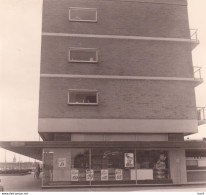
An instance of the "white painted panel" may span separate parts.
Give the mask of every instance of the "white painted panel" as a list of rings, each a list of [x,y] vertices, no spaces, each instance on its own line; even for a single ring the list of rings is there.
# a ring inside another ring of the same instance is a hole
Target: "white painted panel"
[[[130,179],[132,180],[136,180],[136,169],[131,169],[130,172]]]
[[[148,141],[168,141],[168,134],[163,134],[157,133],[159,134],[140,134],[136,135],[136,141],[143,141],[141,140]]]
[[[153,169],[137,169],[137,180],[145,180],[150,179],[148,180],[153,180]]]
[[[71,180],[70,176],[71,166],[71,151],[68,149],[55,149],[54,152],[53,169],[53,181],[69,181]],[[64,166],[60,166],[59,162],[63,160],[64,158],[65,162]]]
[[[198,167],[206,167],[206,160],[198,160]]]
[[[135,135],[132,135],[118,134],[113,135],[115,134],[111,135],[105,135],[105,141],[135,141]]]

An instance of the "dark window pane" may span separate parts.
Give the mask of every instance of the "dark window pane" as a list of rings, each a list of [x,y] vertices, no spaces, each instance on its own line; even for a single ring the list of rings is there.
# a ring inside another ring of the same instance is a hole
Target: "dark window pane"
[[[73,91],[69,91],[69,103],[82,103],[82,104],[86,103],[84,104],[88,103],[92,103],[96,104],[97,102],[97,92],[89,92]]]
[[[83,49],[81,50],[70,50],[70,61],[91,62],[96,62],[97,60],[97,55],[96,51],[86,50],[87,49],[83,50]]]
[[[75,8],[71,8],[70,11],[70,18],[71,20],[82,21],[95,21],[97,20],[96,15],[96,9],[89,9]]]

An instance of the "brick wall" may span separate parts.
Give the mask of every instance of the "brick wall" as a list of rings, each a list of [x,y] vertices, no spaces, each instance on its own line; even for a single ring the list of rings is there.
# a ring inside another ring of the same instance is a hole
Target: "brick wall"
[[[189,26],[188,21],[187,6],[182,4],[187,4],[183,1],[172,0],[162,1],[157,0],[149,1],[134,1],[98,0],[44,0],[43,13],[43,32],[57,32],[91,34],[130,35],[160,37],[168,37],[189,38]],[[69,16],[69,7],[78,7],[97,8],[98,15],[98,19],[97,23],[79,22],[71,22],[68,20]]]
[[[183,77],[193,77],[193,72],[191,52],[190,44],[178,42],[156,41],[125,40],[113,39],[80,38],[68,37],[58,37],[42,36],[42,43],[41,66],[41,73],[80,74],[115,75],[136,75],[140,76]],[[68,62],[68,48],[71,47],[97,48],[99,52],[99,62],[96,64],[92,63],[74,63]]]
[[[154,119],[196,119],[195,100],[195,96],[194,89],[190,83],[185,82],[169,81],[125,80],[83,79],[49,78],[41,78],[40,100],[39,104],[40,108],[39,113],[40,118],[48,117],[71,118],[119,118]],[[68,100],[68,89],[97,89],[99,93],[99,106],[72,106],[67,104]]]

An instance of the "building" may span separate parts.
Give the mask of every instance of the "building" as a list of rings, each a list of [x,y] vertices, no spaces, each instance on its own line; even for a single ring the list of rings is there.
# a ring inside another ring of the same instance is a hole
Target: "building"
[[[196,109],[194,88],[203,82],[199,68],[193,66],[191,52],[199,43],[195,32],[192,37],[188,25],[187,0],[48,0],[44,0],[43,7],[41,63],[40,93],[39,106],[39,133],[44,142],[1,142],[1,147],[6,148],[43,161],[43,178],[42,187],[88,186],[117,185],[141,185],[145,184],[170,185],[206,182],[206,141],[184,141],[184,136],[198,132],[198,125],[205,123],[204,108]]]
[[[0,170],[14,170],[25,169],[29,170],[27,169],[35,170],[36,164],[35,162],[0,162]]]

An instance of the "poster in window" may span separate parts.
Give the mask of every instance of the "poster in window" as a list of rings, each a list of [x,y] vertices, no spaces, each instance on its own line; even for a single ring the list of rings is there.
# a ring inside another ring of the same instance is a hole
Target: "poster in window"
[[[79,181],[79,170],[75,169],[71,169],[71,181]]]
[[[94,177],[94,170],[90,169],[91,170],[87,169],[86,172],[86,181],[93,181]]]
[[[122,169],[115,169],[115,180],[123,180],[123,173]]]
[[[108,170],[106,169],[101,169],[101,181],[108,181]]]
[[[125,167],[134,167],[134,153],[125,153],[124,158],[125,156]]]
[[[66,158],[58,158],[58,167],[66,167]]]

